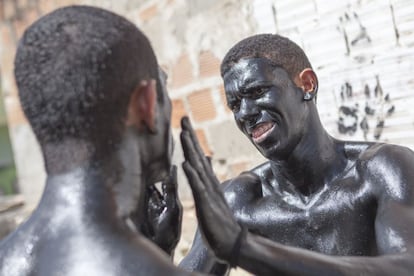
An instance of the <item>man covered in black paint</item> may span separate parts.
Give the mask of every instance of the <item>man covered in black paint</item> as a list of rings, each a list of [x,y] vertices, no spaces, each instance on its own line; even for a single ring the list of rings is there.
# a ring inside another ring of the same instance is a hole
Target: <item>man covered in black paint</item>
[[[171,253],[178,240],[176,235],[180,230],[180,206],[176,204],[176,174],[171,165],[172,137],[170,131],[171,104],[165,89],[165,77],[160,69],[149,41],[135,26],[124,18],[105,10],[84,6],[72,6],[59,9],[42,17],[26,30],[19,44],[15,60],[15,75],[22,108],[33,129],[42,150],[47,176],[45,189],[39,204],[27,221],[0,243],[0,276],[47,275],[185,275],[190,274],[174,266],[168,256],[126,223],[132,214],[136,226],[141,229],[167,253]],[[155,192],[153,184],[164,179],[164,194]],[[172,216],[160,215],[164,209],[170,209]],[[171,221],[179,221],[171,232]]]
[[[318,79],[302,49],[288,39],[279,35],[263,34],[244,39],[231,48],[222,62],[221,69],[228,105],[233,112],[236,123],[241,130],[268,161],[224,183],[224,197],[208,160],[200,148],[188,120],[184,119],[182,123],[183,130],[181,138],[186,159],[184,168],[193,190],[201,235],[197,234],[191,251],[180,265],[190,270],[208,271],[217,274],[224,274],[230,265],[239,266],[257,275],[412,275],[414,271],[414,154],[410,149],[400,146],[381,143],[341,141],[330,136],[322,126],[316,106]],[[207,244],[215,254],[210,253]]]

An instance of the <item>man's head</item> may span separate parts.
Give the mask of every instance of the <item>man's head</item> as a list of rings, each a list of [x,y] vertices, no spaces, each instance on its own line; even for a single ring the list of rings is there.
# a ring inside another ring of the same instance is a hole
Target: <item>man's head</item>
[[[15,62],[15,73],[21,104],[47,159],[48,155],[45,151],[50,147],[55,151],[54,145],[60,145],[67,141],[75,145],[84,142],[92,147],[92,155],[99,160],[106,157],[119,148],[122,139],[127,129],[135,129],[142,157],[142,167],[150,164],[154,171],[151,175],[164,175],[168,172],[171,161],[171,140],[170,127],[171,105],[165,89],[165,78],[157,63],[155,55],[148,39],[137,27],[123,17],[99,8],[84,6],[71,6],[59,9],[41,18],[26,30],[18,46]],[[48,164],[50,160],[46,160],[46,169],[50,170]]]
[[[15,62],[15,73],[21,104],[26,115],[41,145],[49,143],[58,143],[66,139],[80,139],[93,142],[98,146],[111,150],[119,141],[128,113],[128,106],[131,95],[141,83],[149,89],[151,79],[158,80],[158,67],[155,55],[147,38],[131,23],[122,17],[110,12],[98,8],[83,6],[73,6],[59,9],[41,18],[26,30],[18,46]]]
[[[83,141],[92,144],[96,152],[94,154],[102,156],[115,150],[119,144],[126,127],[135,125],[141,132],[169,134],[168,129],[158,129],[156,123],[157,119],[168,123],[171,110],[168,96],[165,95],[156,58],[149,41],[137,27],[124,18],[111,12],[99,8],[84,6],[72,6],[59,9],[41,18],[26,30],[18,46],[15,62],[15,75],[22,107],[42,147],[52,144],[59,144],[66,140]],[[166,106],[165,118],[154,118]]]
[[[317,78],[303,50],[289,39],[276,35],[265,34],[250,37],[241,41],[229,50],[221,65],[221,72],[224,82],[228,107],[232,109],[237,125],[265,157],[278,159],[286,158],[299,143],[305,132],[309,121],[310,107],[314,102],[309,100],[315,97],[317,89]]]
[[[293,81],[297,78],[302,71],[306,69],[311,69],[312,67],[305,53],[297,44],[285,37],[275,34],[259,34],[244,39],[239,42],[230,49],[224,58],[221,65],[221,73],[222,78],[230,68],[241,59],[254,58],[265,58],[269,60],[273,66],[282,67],[288,74]]]

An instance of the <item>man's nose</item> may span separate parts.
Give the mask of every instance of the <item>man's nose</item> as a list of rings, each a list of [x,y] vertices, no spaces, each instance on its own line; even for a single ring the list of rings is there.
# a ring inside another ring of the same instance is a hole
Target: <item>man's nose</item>
[[[240,121],[244,122],[248,122],[253,120],[257,118],[259,111],[257,105],[253,99],[245,98],[243,98],[240,103],[240,107],[238,116]]]

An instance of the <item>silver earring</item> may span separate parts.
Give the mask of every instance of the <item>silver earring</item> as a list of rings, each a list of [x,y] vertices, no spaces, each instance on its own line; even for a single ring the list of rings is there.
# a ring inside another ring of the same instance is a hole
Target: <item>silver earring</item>
[[[313,87],[315,88],[311,91],[306,91],[304,94],[304,95],[303,99],[307,101],[311,100],[315,97],[318,90],[318,86],[317,84]]]
[[[308,91],[304,93],[304,95],[303,99],[306,101],[312,100],[314,96],[314,93],[316,92],[312,91]]]

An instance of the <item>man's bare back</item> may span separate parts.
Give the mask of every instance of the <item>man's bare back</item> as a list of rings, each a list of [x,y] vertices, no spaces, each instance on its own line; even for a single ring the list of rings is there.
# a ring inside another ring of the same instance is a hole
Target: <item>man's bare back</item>
[[[121,275],[188,275],[189,273],[175,267],[168,256],[132,227],[128,219],[134,212],[144,214],[133,221],[138,226],[143,225],[154,230],[149,237],[170,254],[174,249],[174,234],[178,227],[168,227],[174,217],[158,214],[173,204],[151,201],[150,187],[160,180],[173,196],[176,190],[176,174],[171,164],[172,136],[170,131],[171,103],[165,89],[165,79],[160,72],[156,57],[146,36],[132,23],[125,18],[103,9],[89,6],[70,6],[60,8],[41,17],[27,28],[18,45],[15,60],[15,77],[23,110],[38,140],[44,159],[46,175],[46,185],[39,204],[27,220],[0,242],[0,276],[55,275],[90,276]],[[167,239],[157,238],[161,230]],[[165,193],[159,193],[158,199],[163,201]],[[161,211],[147,215],[154,208]]]

